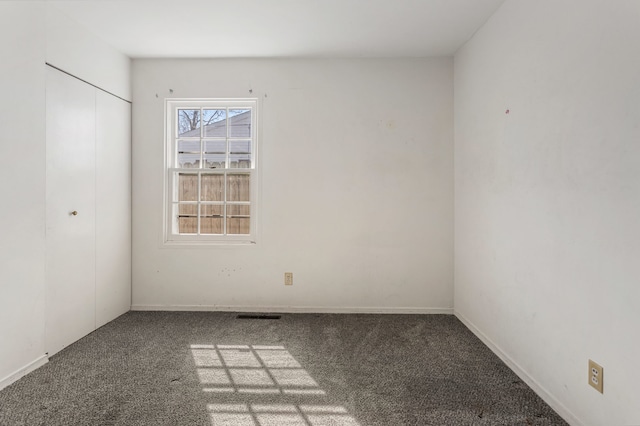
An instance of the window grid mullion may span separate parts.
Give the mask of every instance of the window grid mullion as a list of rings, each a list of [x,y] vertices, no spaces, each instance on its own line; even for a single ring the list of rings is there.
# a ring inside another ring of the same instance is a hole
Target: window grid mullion
[[[229,107],[225,107],[226,121],[226,127],[225,150],[225,169],[230,169],[230,141],[229,143],[230,134],[231,120]],[[224,203],[223,220],[224,226],[223,233],[225,236],[228,235],[228,201],[227,199],[228,195],[228,191],[227,184],[228,180],[227,171],[225,171],[223,184],[224,188]]]
[[[174,120],[174,128],[172,133],[173,147],[173,151],[172,166],[176,168],[179,164],[178,155],[178,135],[179,123],[178,125],[179,119],[179,109],[175,109]]]
[[[197,235],[201,235],[201,182],[201,174],[202,173],[198,172],[197,179],[198,183],[197,204]]]
[[[223,175],[224,198],[223,217],[223,235],[227,235],[227,180],[228,182],[227,176],[227,172],[225,171]]]
[[[199,109],[200,118],[199,116],[200,126],[200,137],[202,140],[202,138],[204,134],[204,128],[203,113],[203,109],[201,106]]]
[[[204,168],[204,129],[203,112],[203,108],[200,108],[200,159],[199,168],[202,169]]]
[[[230,136],[230,122],[229,109],[227,106],[226,111],[226,141],[225,139],[226,145],[226,150],[225,154],[226,160],[225,165],[225,169],[229,169],[230,167],[230,153],[229,155],[230,148],[230,144],[229,140]]]
[[[204,137],[205,133],[204,124],[204,108],[202,107],[199,109],[200,113],[200,157],[199,168],[204,170]],[[198,174],[198,209],[197,207],[198,215],[197,217],[198,221],[197,235],[202,235],[202,231],[201,229],[202,223],[201,219],[202,215],[202,203],[201,205],[202,197],[202,175],[200,171]]]

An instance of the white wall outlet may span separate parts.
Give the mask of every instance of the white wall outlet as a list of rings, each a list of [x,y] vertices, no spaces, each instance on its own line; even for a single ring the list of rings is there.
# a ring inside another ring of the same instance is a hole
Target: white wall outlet
[[[588,364],[589,370],[589,385],[593,387],[601,393],[603,393],[603,367],[590,359]]]
[[[285,272],[284,277],[284,284],[287,285],[293,285],[293,273],[291,272]]]

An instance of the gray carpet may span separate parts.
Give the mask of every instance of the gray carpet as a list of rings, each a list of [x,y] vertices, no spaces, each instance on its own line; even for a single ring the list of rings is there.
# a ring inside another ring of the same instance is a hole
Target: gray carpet
[[[0,392],[0,425],[187,425],[262,426],[475,425],[565,425],[567,424],[452,315],[367,315],[283,314],[280,320],[237,319],[235,313],[129,312],[52,357],[49,363]]]

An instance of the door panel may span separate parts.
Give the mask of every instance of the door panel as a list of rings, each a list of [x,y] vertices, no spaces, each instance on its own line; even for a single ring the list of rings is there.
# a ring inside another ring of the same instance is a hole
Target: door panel
[[[103,325],[129,310],[131,305],[131,130],[130,123],[131,117],[130,104],[102,91],[96,91],[96,314],[96,328]]]
[[[47,175],[46,204],[46,283],[46,350],[50,356],[89,333],[95,329],[95,101],[95,88],[47,66],[46,99],[46,171]]]

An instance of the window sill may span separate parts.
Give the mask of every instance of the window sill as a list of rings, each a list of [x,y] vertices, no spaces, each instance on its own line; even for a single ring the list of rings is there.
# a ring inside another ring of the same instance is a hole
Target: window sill
[[[162,243],[162,248],[220,248],[243,247],[256,247],[258,242],[249,240],[169,240]]]

